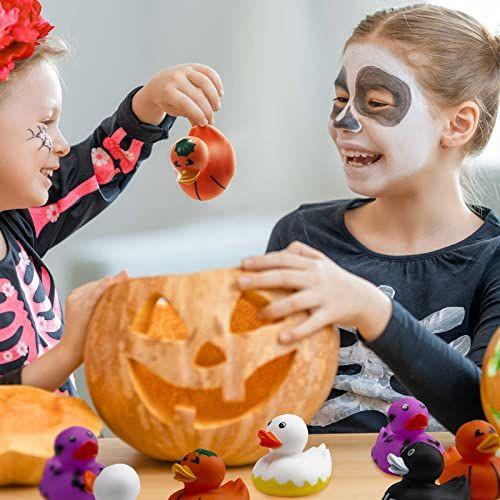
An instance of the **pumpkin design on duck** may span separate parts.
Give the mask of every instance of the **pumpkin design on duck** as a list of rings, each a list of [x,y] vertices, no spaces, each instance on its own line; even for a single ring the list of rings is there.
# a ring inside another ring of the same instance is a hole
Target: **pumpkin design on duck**
[[[182,190],[193,199],[201,201],[207,201],[220,195],[229,185],[234,175],[236,159],[233,147],[224,135],[217,129],[209,124],[204,127],[195,126],[189,131],[188,136],[178,140],[171,146],[170,160],[177,174],[177,181]]]
[[[483,366],[481,384],[481,397],[483,409],[488,420],[496,429],[500,434],[500,328],[498,328],[490,341],[483,360]]]
[[[213,449],[228,466],[254,463],[264,452],[254,438],[262,423],[281,413],[298,413],[309,421],[330,392],[336,372],[339,342],[338,331],[328,327],[295,344],[285,345],[279,342],[279,334],[307,318],[307,313],[298,313],[279,321],[261,322],[257,314],[273,297],[289,295],[285,290],[241,292],[236,284],[241,272],[235,268],[197,273],[132,279],[109,288],[100,299],[89,322],[85,355],[86,376],[90,394],[99,413],[114,433],[136,449],[154,458],[175,461],[185,455],[185,449]]]

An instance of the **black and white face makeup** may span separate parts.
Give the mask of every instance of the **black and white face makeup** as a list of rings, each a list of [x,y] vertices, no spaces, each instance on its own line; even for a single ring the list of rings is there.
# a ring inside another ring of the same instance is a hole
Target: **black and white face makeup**
[[[345,52],[341,69],[335,81],[336,97],[330,117],[329,128],[343,161],[350,188],[359,193],[371,196],[377,195],[394,182],[408,177],[425,166],[435,151],[439,149],[440,133],[443,127],[431,114],[429,104],[422,92],[411,68],[385,48],[374,44],[351,44]]]

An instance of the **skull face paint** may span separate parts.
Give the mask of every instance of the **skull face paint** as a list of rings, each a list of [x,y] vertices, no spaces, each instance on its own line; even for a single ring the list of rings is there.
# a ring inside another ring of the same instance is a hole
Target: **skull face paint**
[[[422,91],[411,68],[386,48],[370,43],[356,43],[348,46],[344,54],[342,68],[335,82],[337,96],[330,116],[329,131],[336,144],[343,161],[349,187],[357,193],[376,197],[394,188],[399,181],[406,180],[429,164],[432,157],[439,149],[440,135],[443,125],[431,115],[429,102]]]

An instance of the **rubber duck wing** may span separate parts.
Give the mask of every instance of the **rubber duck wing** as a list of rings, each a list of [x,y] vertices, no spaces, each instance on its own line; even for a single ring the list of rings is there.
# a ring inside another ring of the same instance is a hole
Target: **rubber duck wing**
[[[443,485],[439,486],[440,498],[444,500],[450,499],[451,500],[468,500],[470,497],[470,489],[469,484],[465,476],[460,476],[462,477],[457,477],[448,482]]]
[[[322,444],[317,447],[312,447],[305,451],[302,455],[302,459],[305,459],[307,464],[310,466],[312,466],[319,476],[324,480],[331,475],[332,465],[332,459],[330,451],[323,442]]]
[[[247,487],[241,478],[237,478],[236,480],[232,480],[227,482],[218,489],[219,494],[221,495],[216,498],[227,499],[233,499],[250,500],[249,492]]]
[[[443,455],[445,467],[449,466],[454,463],[459,461],[463,458],[462,457],[455,446],[452,446],[446,450]]]

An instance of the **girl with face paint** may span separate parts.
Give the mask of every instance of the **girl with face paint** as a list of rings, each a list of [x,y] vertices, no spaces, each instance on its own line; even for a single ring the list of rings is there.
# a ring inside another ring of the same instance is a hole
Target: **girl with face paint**
[[[75,395],[75,387],[69,376],[81,364],[87,322],[95,304],[104,290],[114,283],[126,279],[126,273],[87,284],[71,293],[67,302],[65,327],[53,278],[42,260],[47,251],[93,218],[112,203],[128,184],[140,165],[151,153],[153,143],[166,139],[176,116],[185,116],[194,124],[203,126],[213,121],[214,112],[219,109],[223,91],[221,79],[214,70],[200,64],[179,65],[159,72],[144,86],[134,89],[122,102],[116,112],[104,120],[86,140],[70,148],[59,128],[62,93],[55,60],[68,50],[62,41],[47,36],[53,28],[40,14],[39,0],[0,0],[0,384],[27,384]]]
[[[295,293],[269,304],[261,313],[263,318],[276,319],[300,311],[310,311],[308,319],[283,335],[282,342],[293,342],[331,323],[340,329],[339,371],[329,396],[310,424],[310,432],[376,432],[387,423],[387,411],[392,402],[410,393],[430,408],[430,430],[448,429],[454,431],[469,420],[485,418],[480,402],[480,380],[482,359],[493,332],[500,324],[500,219],[489,208],[466,204],[460,185],[461,165],[465,155],[479,153],[489,140],[499,105],[500,41],[474,19],[462,13],[440,7],[419,5],[377,12],[363,20],[346,43],[340,69],[335,80],[335,97],[327,128],[339,153],[349,188],[363,197],[300,206],[276,224],[265,255],[243,259],[242,268],[248,271],[239,282],[242,289],[289,288]]]

